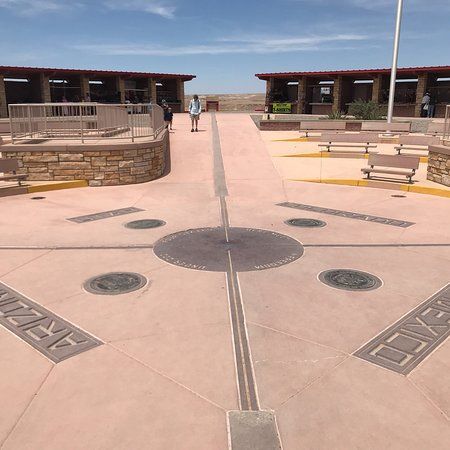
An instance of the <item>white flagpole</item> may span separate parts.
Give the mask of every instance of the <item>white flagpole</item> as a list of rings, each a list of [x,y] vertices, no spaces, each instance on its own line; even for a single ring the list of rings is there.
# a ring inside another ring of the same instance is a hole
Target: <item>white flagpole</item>
[[[391,75],[389,95],[388,112],[388,117],[387,119],[388,123],[392,123],[395,95],[397,72],[399,45],[401,27],[403,4],[403,0],[398,0],[397,14],[395,35],[394,42],[393,58]]]

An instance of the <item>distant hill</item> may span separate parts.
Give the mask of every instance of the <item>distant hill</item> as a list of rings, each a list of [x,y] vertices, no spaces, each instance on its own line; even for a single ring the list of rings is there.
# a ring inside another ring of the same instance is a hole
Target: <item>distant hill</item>
[[[265,94],[261,93],[262,94],[207,94],[209,95],[202,94],[198,94],[204,108],[206,105],[206,98],[218,99],[220,103],[220,111],[227,111],[253,112],[257,109],[263,109],[265,102]],[[186,105],[186,109],[193,96],[191,95],[185,95]]]

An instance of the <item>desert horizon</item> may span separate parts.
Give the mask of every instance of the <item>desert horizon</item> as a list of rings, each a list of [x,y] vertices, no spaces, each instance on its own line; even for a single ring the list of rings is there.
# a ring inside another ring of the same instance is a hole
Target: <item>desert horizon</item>
[[[260,109],[264,108],[265,102],[265,93],[259,93],[253,94],[249,93],[247,94],[198,94],[201,101],[205,103],[207,99],[219,99],[220,111],[255,111],[255,109]],[[192,93],[191,95],[185,95],[185,102],[187,106],[193,97]]]

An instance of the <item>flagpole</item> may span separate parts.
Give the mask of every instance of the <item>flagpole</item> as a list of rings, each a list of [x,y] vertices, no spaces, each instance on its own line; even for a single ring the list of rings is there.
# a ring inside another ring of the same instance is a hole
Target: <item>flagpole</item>
[[[387,122],[392,124],[394,105],[396,84],[399,44],[401,28],[403,5],[403,0],[398,0],[397,14],[395,35],[394,42],[393,57],[391,75],[389,95],[388,112]]]

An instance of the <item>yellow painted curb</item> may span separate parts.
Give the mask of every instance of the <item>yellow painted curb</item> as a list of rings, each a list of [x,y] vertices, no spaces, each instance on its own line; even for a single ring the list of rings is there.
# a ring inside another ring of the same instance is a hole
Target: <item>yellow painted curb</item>
[[[432,188],[416,186],[404,186],[408,188],[407,191],[409,192],[433,195],[450,198],[450,190],[445,190],[436,188]]]
[[[386,182],[382,180],[369,180],[337,179],[291,179],[288,181],[307,182],[323,184],[342,185],[358,187],[372,187],[381,189],[396,190],[400,190],[406,192],[417,193],[450,198],[450,190],[422,186],[410,185],[393,185],[393,183]]]
[[[84,180],[75,180],[73,181],[68,181],[59,183],[45,184],[27,187],[28,193],[33,193],[50,191],[68,189],[86,187],[88,187],[88,181]]]

